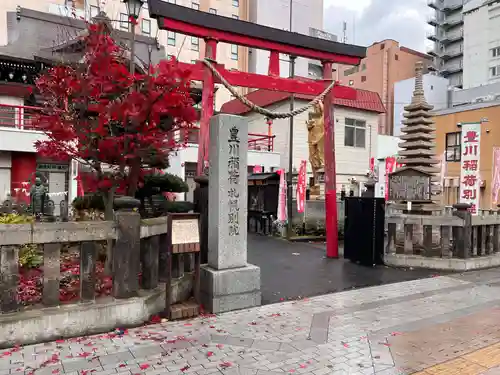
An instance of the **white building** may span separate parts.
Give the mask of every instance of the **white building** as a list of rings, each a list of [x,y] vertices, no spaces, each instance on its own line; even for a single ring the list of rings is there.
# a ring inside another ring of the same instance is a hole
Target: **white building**
[[[375,166],[375,171],[377,178],[377,182],[375,186],[375,196],[380,198],[385,197],[386,184],[387,180],[386,167],[386,158],[395,157],[397,156],[400,149],[398,145],[401,141],[399,137],[387,135],[377,135],[377,145],[376,158],[374,162]]]
[[[448,103],[448,93],[449,83],[448,79],[432,74],[424,74],[423,79],[424,91],[426,99],[429,104],[433,105],[435,110],[446,108]],[[415,85],[415,77],[400,81],[395,83],[394,88],[394,136],[399,136],[402,125],[401,123],[404,118],[403,115],[405,106],[411,103],[412,98]]]
[[[463,7],[464,21],[464,28],[463,87],[464,89],[500,82],[500,4],[498,1],[484,0],[472,0]]]
[[[365,182],[370,166],[370,159],[376,155],[377,148],[378,116],[385,111],[379,96],[377,93],[357,89],[357,100],[335,100],[334,114],[335,128],[335,145],[338,191],[344,186],[347,191],[353,177],[360,183]],[[275,119],[270,130],[263,115],[249,112],[247,107],[243,105],[236,99],[222,106],[221,112],[246,116],[249,120],[249,133],[264,133],[271,132],[274,136],[274,151],[280,155],[279,167],[288,170],[289,150],[289,119]],[[302,160],[309,160],[308,135],[306,122],[309,114],[306,112],[294,117],[293,168],[298,171]],[[283,112],[289,112],[289,95],[285,93],[257,90],[248,95],[249,100],[272,111]],[[313,98],[305,96],[297,95],[295,102],[296,109],[305,105]],[[312,177],[312,170],[309,162],[307,162],[308,177]]]
[[[310,29],[323,30],[323,0],[250,0],[249,21],[266,26],[286,30],[290,30],[290,12],[292,19],[292,26],[291,31],[306,35],[314,34],[314,30]],[[248,67],[249,71],[260,74],[267,74],[269,65],[269,51],[251,49],[250,51]],[[321,71],[320,64],[312,60],[301,58],[297,58],[295,66],[295,76],[307,77],[311,74]],[[289,61],[288,56],[281,55],[280,74],[283,77],[289,77]]]
[[[170,166],[168,172],[185,179],[189,187],[190,191],[185,194],[177,194],[177,200],[193,201],[193,191],[195,187],[194,177],[196,176],[196,170],[198,154],[198,150],[197,137],[193,137],[193,142],[188,142],[187,147],[171,155],[169,160]],[[255,166],[261,167],[263,171],[271,171],[279,168],[281,155],[277,152],[273,151],[272,138],[265,135],[249,134],[249,149],[247,155],[248,170],[251,174]]]

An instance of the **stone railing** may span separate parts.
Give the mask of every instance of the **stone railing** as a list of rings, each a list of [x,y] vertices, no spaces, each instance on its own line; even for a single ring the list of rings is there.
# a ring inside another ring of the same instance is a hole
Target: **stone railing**
[[[387,242],[385,258],[387,264],[401,266],[409,266],[448,269],[466,269],[492,267],[500,264],[500,257],[495,256],[500,250],[500,215],[498,211],[491,211],[481,210],[478,215],[472,215],[467,211],[466,206],[456,205],[455,208],[447,207],[430,215],[403,214],[388,207],[386,213],[387,235]],[[454,260],[466,260],[459,262]]]
[[[81,222],[67,222],[0,225],[0,315],[19,311],[22,306],[18,293],[20,280],[19,265],[19,253],[22,246],[31,245],[43,249],[42,284],[42,296],[40,308],[58,306],[62,304],[60,300],[61,272],[61,254],[64,246],[78,247],[80,258],[79,271],[79,302],[91,302],[96,300],[96,265],[98,261],[98,245],[108,242],[112,243],[111,271],[112,287],[111,296],[121,300],[136,297],[143,291],[150,291],[158,288],[160,282],[165,282],[168,288],[165,300],[175,303],[189,297],[185,290],[193,288],[192,276],[186,286],[178,288],[175,280],[184,278],[184,272],[195,272],[195,257],[188,253],[199,251],[199,244],[187,243],[185,233],[179,233],[183,227],[178,225],[172,230],[172,224],[187,219],[198,221],[197,214],[174,214],[164,217],[142,220],[138,212],[131,209],[116,210],[115,221]],[[191,237],[199,240],[199,234],[190,225]],[[189,246],[177,245],[172,242],[174,237],[181,238],[180,244],[189,244]]]
[[[62,200],[59,204],[55,204],[54,201],[49,198],[44,204],[43,213],[44,213],[41,217],[39,214],[36,218],[36,221],[54,222],[55,221],[68,221],[69,217],[69,208],[67,200]],[[31,206],[22,201],[16,202],[9,197],[5,200],[0,202],[0,214],[12,214],[12,213],[21,215],[32,214]]]

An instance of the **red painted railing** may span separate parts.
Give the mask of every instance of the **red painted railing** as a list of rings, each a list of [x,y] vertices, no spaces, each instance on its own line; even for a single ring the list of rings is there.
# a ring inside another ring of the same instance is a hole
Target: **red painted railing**
[[[22,106],[14,105],[0,104],[0,127],[13,127],[21,129],[33,129],[32,120],[33,116],[42,109],[38,107]]]
[[[248,133],[248,150],[264,151],[268,151],[270,152],[274,151],[274,143],[275,135],[271,136],[263,134],[252,133]]]
[[[274,150],[274,143],[275,135],[271,136],[264,134],[252,133],[248,133],[248,148],[249,150],[273,152]],[[185,139],[188,144],[199,144],[199,128],[193,128],[188,130],[181,130],[180,135],[181,139]]]

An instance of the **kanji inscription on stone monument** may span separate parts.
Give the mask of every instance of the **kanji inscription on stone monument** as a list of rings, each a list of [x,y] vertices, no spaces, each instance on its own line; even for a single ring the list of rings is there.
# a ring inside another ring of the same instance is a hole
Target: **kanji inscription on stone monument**
[[[240,196],[238,191],[236,188],[240,181],[240,139],[238,135],[239,131],[238,127],[232,127],[229,131],[229,137],[228,141],[229,147],[228,172],[229,177],[228,204],[228,212],[229,236],[236,236],[240,234],[239,211],[239,200]]]
[[[208,242],[209,248],[208,259],[210,266],[216,269],[222,269],[246,265],[247,217],[247,201],[248,197],[247,166],[248,132],[246,120],[238,116],[220,115],[213,117],[211,122],[210,137],[211,141],[210,148],[209,201],[209,227]]]

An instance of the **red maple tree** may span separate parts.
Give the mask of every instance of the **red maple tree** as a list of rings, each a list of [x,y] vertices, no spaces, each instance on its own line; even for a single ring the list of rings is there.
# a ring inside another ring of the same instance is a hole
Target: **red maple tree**
[[[37,79],[36,86],[45,102],[42,112],[34,121],[34,125],[47,134],[48,139],[36,142],[35,147],[41,155],[56,160],[69,160],[74,159],[87,166],[91,173],[86,184],[89,190],[102,193],[107,207],[112,210],[112,200],[115,192],[134,196],[143,175],[155,168],[167,168],[168,156],[171,151],[184,145],[176,141],[173,132],[178,129],[191,127],[197,116],[189,93],[190,83],[189,78],[190,72],[179,69],[175,60],[163,60],[157,65],[146,68],[146,72],[130,72],[127,64],[126,51],[114,41],[105,23],[89,24],[87,36],[83,40],[85,48],[83,59],[78,64],[64,64],[51,68]]]

